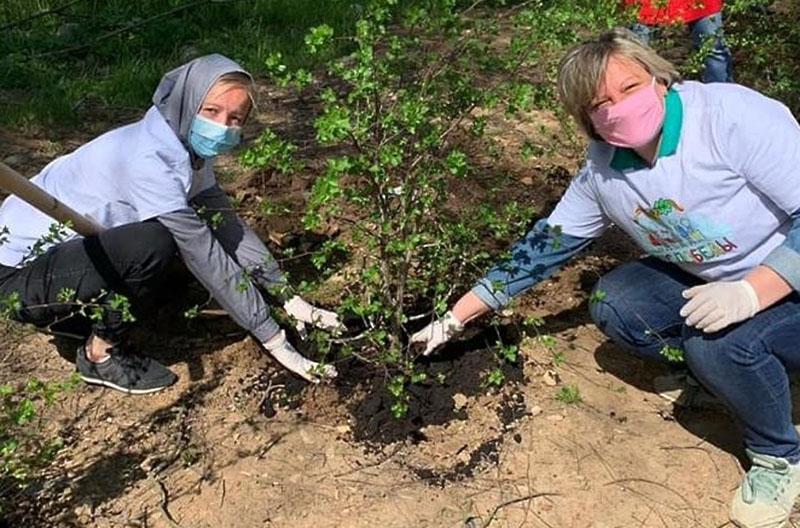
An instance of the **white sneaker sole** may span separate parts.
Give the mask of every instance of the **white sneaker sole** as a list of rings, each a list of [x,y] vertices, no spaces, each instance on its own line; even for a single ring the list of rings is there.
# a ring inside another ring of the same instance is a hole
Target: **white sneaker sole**
[[[168,386],[157,387],[148,389],[131,389],[120,386],[108,381],[89,377],[79,373],[81,379],[88,384],[104,386],[127,394],[137,395],[148,394],[160,391],[166,389]]]

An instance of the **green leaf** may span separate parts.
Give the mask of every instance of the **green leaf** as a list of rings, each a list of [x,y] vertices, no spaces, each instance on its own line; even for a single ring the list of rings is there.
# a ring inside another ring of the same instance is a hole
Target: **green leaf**
[[[285,79],[287,74],[287,67],[283,62],[283,58],[281,52],[274,52],[269,54],[265,60],[265,66],[268,74],[278,79]]]
[[[3,318],[8,319],[17,316],[22,309],[23,306],[19,292],[12,292],[0,298],[0,314]]]
[[[183,315],[185,319],[191,320],[197,318],[199,315],[200,309],[199,305],[195,305],[184,311]]]
[[[327,107],[322,115],[315,122],[315,127],[317,134],[317,139],[324,144],[330,144],[342,141],[349,136],[352,131],[352,127],[350,119],[350,112],[346,107],[338,105],[332,105]]]
[[[23,425],[30,422],[36,415],[36,409],[34,403],[30,399],[26,398],[20,401],[17,405],[17,407],[13,412],[11,416],[12,421],[17,425]]]
[[[681,363],[685,362],[684,351],[680,348],[667,345],[664,345],[659,352],[662,356],[666,358],[668,361],[676,363]]]
[[[594,304],[603,301],[606,297],[606,292],[599,289],[595,289],[591,294],[589,298],[589,303]]]
[[[76,299],[77,293],[75,289],[65,287],[60,290],[57,294],[57,300],[62,303],[71,303]]]
[[[398,401],[393,403],[390,408],[393,416],[397,419],[402,419],[407,415],[409,408],[407,403]]]
[[[423,372],[418,372],[411,375],[411,383],[416,384],[418,384],[424,381],[428,378],[427,374]]]
[[[445,161],[447,167],[450,173],[458,177],[462,177],[466,176],[469,168],[468,160],[466,154],[457,150],[453,150],[448,155]]]
[[[404,376],[398,375],[391,379],[387,385],[387,389],[394,397],[398,398],[402,396],[405,392],[405,386],[406,380]]]
[[[283,174],[291,174],[297,169],[299,164],[295,161],[294,157],[297,147],[291,143],[283,140],[271,129],[265,128],[256,139],[251,147],[240,154],[239,161],[245,168],[268,169],[274,169]]]
[[[324,24],[312,28],[305,38],[306,47],[310,54],[316,54],[323,48],[329,45],[332,40],[334,33],[334,29],[326,24]]]
[[[500,348],[498,354],[500,358],[509,363],[516,363],[519,355],[519,348],[515,345],[507,345]]]
[[[498,367],[497,367],[489,371],[483,383],[488,386],[500,387],[504,384],[505,380],[505,376],[502,370]]]

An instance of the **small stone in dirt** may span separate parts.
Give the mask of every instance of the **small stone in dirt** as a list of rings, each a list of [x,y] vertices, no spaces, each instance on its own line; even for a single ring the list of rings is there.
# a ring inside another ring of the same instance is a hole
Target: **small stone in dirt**
[[[313,443],[312,439],[311,438],[306,431],[301,429],[300,431],[299,429],[299,435],[304,444],[309,445]]]
[[[336,432],[341,434],[345,434],[350,433],[351,429],[349,425],[340,425],[335,427]]]
[[[565,417],[563,416],[565,415],[558,414],[548,415],[547,419],[551,421],[563,421]]]
[[[626,416],[617,416],[617,415],[616,411],[610,411],[609,413],[609,417],[616,420],[620,423],[624,423],[628,421]]]
[[[19,168],[23,161],[23,157],[20,155],[12,155],[3,159],[3,162],[13,168]]]
[[[280,247],[288,246],[290,239],[292,235],[290,232],[279,232],[276,230],[271,230],[268,236],[269,240],[276,245]]]
[[[546,370],[542,376],[542,380],[544,384],[551,387],[556,386],[560,382],[560,378],[557,372],[553,370]]]
[[[453,395],[454,407],[457,411],[465,407],[468,401],[468,397],[461,393],[457,393]]]
[[[541,407],[537,405],[534,405],[530,410],[530,414],[534,417],[540,415],[543,411]]]
[[[668,421],[675,421],[675,417],[672,412],[673,411],[667,410],[661,410],[657,413],[663,420]]]
[[[521,443],[522,439],[522,438],[521,434],[517,433],[513,436],[513,440],[517,443]]]

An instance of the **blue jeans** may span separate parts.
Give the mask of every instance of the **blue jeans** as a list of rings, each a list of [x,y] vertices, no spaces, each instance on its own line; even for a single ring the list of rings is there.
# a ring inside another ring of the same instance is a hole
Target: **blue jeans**
[[[708,54],[705,59],[704,69],[701,75],[702,82],[733,82],[732,54],[724,41],[721,12],[702,18],[688,24],[690,31],[694,49],[699,49],[709,39],[714,39]],[[649,44],[653,38],[656,31],[653,27],[637,23],[632,26],[631,30],[639,36],[642,41]]]
[[[618,345],[638,356],[663,361],[660,351],[665,345],[681,348],[690,371],[707,389],[725,403],[743,425],[745,446],[754,452],[789,459],[791,463],[800,461],[800,439],[792,423],[790,386],[787,372],[800,369],[800,296],[794,293],[781,302],[757,314],[749,320],[712,334],[705,334],[685,325],[679,311],[686,301],[681,295],[681,291],[703,281],[670,264],[651,257],[622,265],[600,279],[594,289],[605,292],[603,299],[590,305],[590,313],[598,327]]]

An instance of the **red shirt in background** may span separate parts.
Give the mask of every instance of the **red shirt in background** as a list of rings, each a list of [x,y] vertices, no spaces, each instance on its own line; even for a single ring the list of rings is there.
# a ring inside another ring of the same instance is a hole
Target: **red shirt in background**
[[[625,5],[629,6],[636,5],[640,6],[638,21],[646,25],[663,25],[673,23],[688,23],[722,11],[722,0],[624,0]]]

